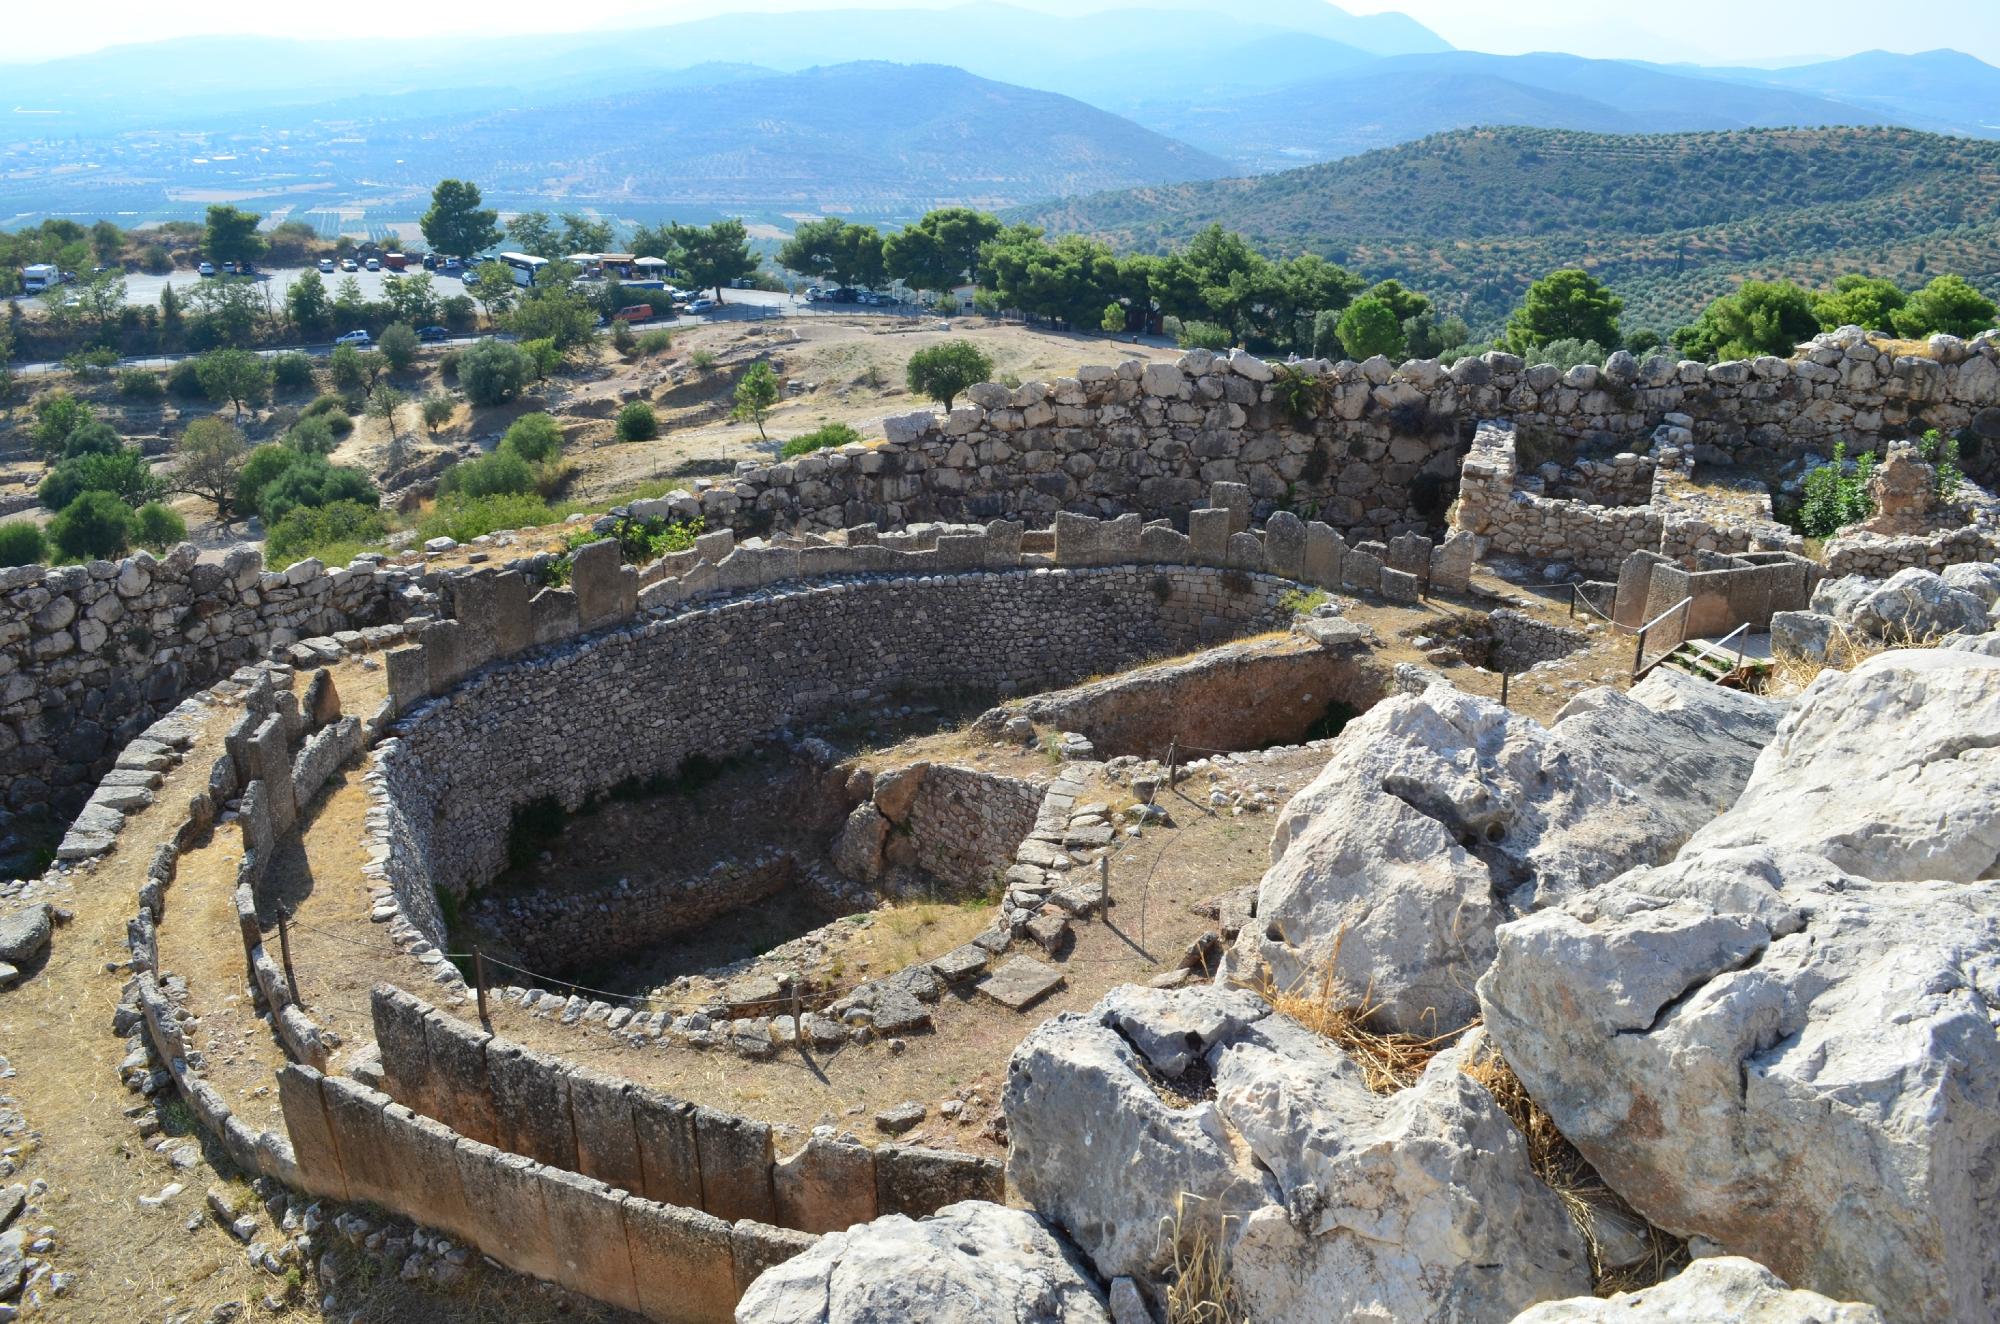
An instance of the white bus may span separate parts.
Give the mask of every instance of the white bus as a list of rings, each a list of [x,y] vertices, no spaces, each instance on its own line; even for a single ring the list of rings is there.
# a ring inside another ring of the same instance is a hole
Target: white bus
[[[516,252],[500,253],[497,260],[510,269],[517,285],[528,286],[535,284],[542,269],[548,265],[548,259]]]

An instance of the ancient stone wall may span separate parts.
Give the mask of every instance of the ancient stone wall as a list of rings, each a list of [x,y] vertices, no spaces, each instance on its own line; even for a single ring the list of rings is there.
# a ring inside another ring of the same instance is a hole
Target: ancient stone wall
[[[1045,787],[1034,782],[951,765],[933,764],[927,769],[904,822],[897,827],[906,831],[919,871],[977,894],[997,887],[1021,841],[1033,831]]]
[[[270,573],[255,550],[232,553],[219,563],[198,563],[193,545],[183,545],[162,559],[142,552],[122,561],[53,568],[31,566],[0,570],[0,781],[7,789],[0,824],[47,815],[63,820],[75,814],[121,748],[180,699],[283,644],[400,618],[414,583],[408,572],[364,561],[332,572],[313,559]]]
[[[946,417],[926,412],[888,420],[886,442],[833,450],[778,464],[748,464],[731,480],[705,485],[675,508],[722,528],[759,529],[774,523],[828,529],[870,521],[889,526],[925,519],[1015,517],[1044,525],[1057,511],[1182,519],[1216,480],[1248,485],[1258,517],[1283,507],[1322,519],[1352,537],[1381,537],[1438,526],[1454,494],[1457,463],[1476,419],[1509,419],[1547,451],[1608,448],[1639,452],[1668,415],[1685,415],[1694,458],[1707,463],[1790,460],[1844,440],[1851,451],[1934,428],[1971,438],[1967,468],[1978,478],[2000,471],[2000,336],[1933,339],[1923,355],[1893,355],[1858,331],[1822,337],[1798,356],[1711,365],[1616,353],[1601,367],[1526,366],[1518,357],[1494,352],[1444,369],[1431,361],[1272,365],[1240,353],[1224,357],[1193,350],[1176,365],[1129,361],[1046,383],[978,387]]]
[[[548,796],[571,810],[625,778],[670,771],[691,756],[724,757],[774,730],[910,691],[977,690],[999,696],[1114,669],[1147,654],[1187,650],[1211,635],[1240,632],[1270,622],[1286,583],[1209,568],[1123,568],[997,572],[831,583],[652,618],[492,669],[402,722],[401,734],[378,749],[378,771],[394,811],[394,864],[418,875],[397,888],[398,899],[419,898],[428,885],[461,893],[490,879],[502,865],[514,809]]]
[[[1390,675],[1358,657],[1289,641],[1241,644],[1205,652],[1199,657],[1148,667],[1061,692],[1037,695],[1010,708],[1039,725],[1086,735],[1100,759],[1127,755],[1164,761],[1174,744],[1190,759],[1202,752],[1247,750],[1301,742],[1336,703],[1353,712],[1366,711],[1388,693]]]

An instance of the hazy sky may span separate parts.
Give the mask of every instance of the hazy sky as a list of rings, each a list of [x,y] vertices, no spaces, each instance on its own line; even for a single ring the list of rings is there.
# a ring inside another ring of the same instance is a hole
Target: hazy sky
[[[1969,4],[1884,6],[1877,0],[1814,0],[1806,7],[1781,0],[1678,0],[1652,7],[1585,0],[1348,0],[1341,6],[1355,12],[1398,10],[1414,16],[1460,47],[1503,53],[1555,49],[1585,55],[1739,63],[1836,56],[1873,48],[1913,51],[1949,45],[2000,64],[2000,1],[1976,0]],[[88,23],[76,23],[50,6],[38,6],[10,21],[8,48],[0,61],[76,53],[109,44],[126,44],[213,31],[298,37],[361,35],[376,25],[319,7],[258,0],[212,0],[194,9],[161,5],[155,0],[97,0]],[[475,33],[496,34],[663,22],[733,9],[904,7],[888,0],[602,0],[574,9],[549,6],[541,0],[426,0],[384,12],[386,24],[406,37]],[[1059,14],[1149,0],[1010,0]],[[907,7],[939,7],[953,0],[908,0]],[[1254,14],[1257,0],[1240,0],[1239,12]]]
[[[1658,5],[1615,4],[1600,0],[1347,0],[1340,6],[1358,14],[1394,10],[1411,15],[1460,47],[1504,54],[1550,49],[1591,56],[1736,63],[1838,57],[1874,48],[1910,53],[1949,46],[2000,64],[2000,3],[1884,5],[1877,0],[1814,0],[1808,5],[1775,0],[1680,0]]]

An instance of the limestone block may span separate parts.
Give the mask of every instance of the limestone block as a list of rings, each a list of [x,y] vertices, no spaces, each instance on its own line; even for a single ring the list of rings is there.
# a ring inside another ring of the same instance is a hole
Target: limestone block
[[[288,1064],[278,1072],[279,1102],[298,1171],[307,1192],[345,1202],[350,1198],[321,1088],[321,1073],[311,1068]]]
[[[1306,540],[1301,572],[1305,581],[1321,588],[1337,590],[1342,586],[1342,563],[1346,553],[1346,544],[1342,535],[1328,525],[1314,520],[1306,526]]]
[[[570,1289],[627,1309],[637,1309],[639,1305],[631,1255],[624,1225],[624,1193],[577,1173],[544,1168],[540,1172],[549,1235],[558,1264],[556,1280]]]
[[[776,1212],[772,1185],[773,1145],[770,1125],[749,1118],[696,1105],[693,1115],[702,1186],[702,1208],[729,1221],[747,1218],[763,1222],[775,1222]]]
[[[384,1091],[394,1100],[425,1116],[440,1117],[433,1085],[434,1070],[426,1040],[427,1008],[410,994],[393,985],[381,984],[372,989],[371,1008],[374,1034],[380,1053]]]
[[[700,558],[713,564],[718,564],[729,556],[735,548],[734,533],[726,528],[698,536],[695,540],[694,549]]]
[[[486,1061],[499,1147],[566,1170],[575,1170],[576,1144],[568,1095],[568,1074],[560,1062],[516,1044],[497,1039],[488,1045]]]
[[[1382,564],[1379,558],[1357,547],[1348,550],[1342,558],[1341,565],[1343,584],[1346,588],[1359,592],[1377,592],[1381,587]]]
[[[1054,520],[1056,562],[1060,565],[1073,566],[1090,566],[1102,563],[1102,526],[1100,520],[1059,511]]]
[[[572,1066],[568,1085],[579,1172],[622,1190],[643,1191],[643,1168],[629,1095],[633,1084],[581,1066]]]
[[[431,1067],[426,1086],[433,1116],[462,1135],[489,1144],[497,1139],[499,1132],[486,1065],[487,1049],[492,1037],[478,1027],[442,1011],[431,1010],[424,1019],[425,1050]]]
[[[475,1228],[467,1240],[514,1271],[560,1282],[562,1257],[553,1242],[545,1202],[545,1168],[530,1159],[461,1137],[456,1148],[460,1184]]]
[[[777,1162],[772,1173],[778,1220],[784,1226],[812,1233],[836,1232],[857,1224],[871,1222],[877,1215],[876,1153],[865,1146],[841,1142],[825,1136],[814,1136],[796,1153]]]
[[[624,1200],[623,1219],[639,1310],[651,1319],[681,1321],[687,1324],[733,1324],[738,1296],[730,1224],[698,1210],[660,1203],[633,1195]]]
[[[886,1143],[875,1150],[876,1202],[879,1213],[922,1217],[964,1200],[982,1200],[998,1203],[1005,1202],[1005,1171],[997,1160],[955,1152],[939,1151]]]
[[[632,1088],[627,1094],[644,1177],[640,1192],[650,1200],[698,1209],[702,1204],[701,1171],[692,1105],[639,1085]]]
[[[571,583],[577,599],[579,628],[587,631],[609,623],[630,612],[625,606],[624,570],[617,541],[605,539],[575,550],[572,555]]]
[[[1379,574],[1379,587],[1383,598],[1390,602],[1405,604],[1416,603],[1419,599],[1420,583],[1416,576],[1407,572],[1383,566]]]
[[[1219,566],[1226,563],[1233,515],[1229,510],[1221,508],[1191,510],[1188,517],[1191,552],[1194,563]]]
[[[1256,572],[1263,571],[1266,567],[1263,542],[1254,533],[1238,532],[1230,535],[1225,556],[1226,564],[1232,568]]]
[[[532,642],[536,645],[558,642],[574,636],[579,631],[579,608],[576,593],[570,588],[547,588],[533,594],[529,605]]]
[[[1245,532],[1250,528],[1253,503],[1251,491],[1246,484],[1234,482],[1215,482],[1210,486],[1209,507],[1230,511],[1229,533],[1234,534]]]
[[[466,672],[462,662],[461,637],[464,629],[458,621],[434,621],[424,627],[419,637],[425,661],[427,693],[434,695],[442,694],[458,682]]]
[[[1278,511],[1268,519],[1264,533],[1264,551],[1270,573],[1288,579],[1297,580],[1303,577],[1308,536],[1305,523],[1289,511]]]

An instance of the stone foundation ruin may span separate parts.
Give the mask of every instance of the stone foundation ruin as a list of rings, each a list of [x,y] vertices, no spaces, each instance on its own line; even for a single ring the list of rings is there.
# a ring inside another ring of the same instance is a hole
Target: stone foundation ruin
[[[427,574],[420,563],[207,570],[183,556],[8,578],[16,802],[32,759],[68,750],[51,787],[94,787],[45,886],[130,890],[129,1078],[178,1097],[234,1164],[335,1209],[365,1203],[433,1228],[505,1266],[659,1320],[760,1320],[860,1255],[893,1277],[945,1274],[997,1313],[1016,1260],[1088,1320],[1158,1312],[1174,1272],[1158,1219],[1192,1193],[1250,1311],[1282,1323],[1330,1309],[1501,1319],[1602,1285],[1607,1255],[1669,1243],[1750,1255],[1798,1287],[1874,1302],[1889,1319],[1992,1318],[1996,1269],[1981,1220],[1994,1197],[1992,839],[1990,585],[1976,572],[1896,589],[1833,578],[1841,566],[1994,560],[1992,531],[1919,509],[1905,456],[1884,468],[1881,524],[1808,559],[1751,490],[1714,480],[1755,453],[1904,435],[1920,425],[2000,433],[1995,339],[1894,359],[1844,333],[1787,360],[1707,367],[1627,360],[1563,374],[1492,355],[1457,365],[1268,365],[1240,355],[977,393],[949,418],[896,422],[887,442],[747,470],[638,513],[704,515],[713,528],[692,551],[629,567],[609,540],[579,550],[568,588],[544,587],[535,562]],[[578,972],[800,889],[824,888],[852,913],[917,883],[987,899],[973,926],[839,980],[791,978],[761,953],[682,1003],[569,984]],[[1662,672],[1627,690],[1629,631],[1679,606],[1683,636],[1910,604],[1950,611],[1953,645],[1825,674],[1790,708]],[[548,898],[494,892],[526,813],[573,814],[608,795],[763,748],[783,751],[766,798],[691,799],[651,878]],[[700,1075],[757,1075],[776,1114],[795,1070],[888,1075],[952,1053],[973,1014],[1023,1016],[1003,1082],[877,1112],[870,1144],[838,1117],[808,1128],[686,1089]],[[1431,1040],[1486,1021],[1393,1089],[1370,1084],[1352,1051],[1272,1006],[1312,982],[1366,992],[1375,1027]],[[1587,1161],[1630,1236],[1585,1243],[1485,1072],[1498,1059]],[[1546,724],[1452,683],[1422,662],[1516,675],[1574,661],[1622,683],[1578,690]],[[870,758],[832,749],[817,732],[928,702],[979,719]],[[1576,618],[1475,568],[1488,554],[1581,571]],[[1166,915],[1155,891],[1183,839],[1214,852],[1179,866],[1230,885]],[[708,817],[786,812],[809,851],[721,821],[732,850],[687,849]],[[452,919],[484,914],[535,978],[456,951]],[[957,1226],[1014,1239],[980,1267],[923,1247]],[[1699,1278],[1791,1297],[1746,1261],[1701,1258]],[[1143,981],[1077,997],[1112,954],[1144,963]],[[1525,434],[1569,449],[1552,473],[1521,471]],[[219,912],[231,960],[205,963],[196,937]],[[85,626],[149,611],[147,640]]]

